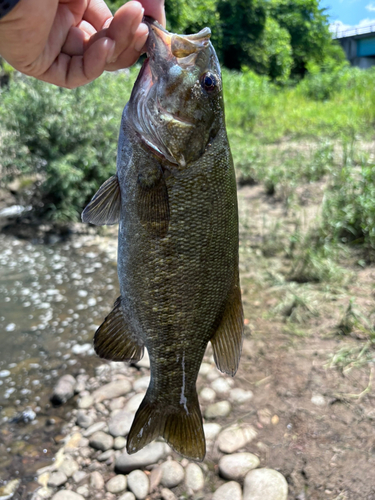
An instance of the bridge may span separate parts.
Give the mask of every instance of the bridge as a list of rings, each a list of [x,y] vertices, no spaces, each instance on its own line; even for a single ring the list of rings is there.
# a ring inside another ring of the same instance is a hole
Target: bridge
[[[353,66],[357,66],[361,68],[366,68],[375,65],[375,25],[365,27],[357,28],[343,31],[339,31],[334,34],[333,38],[337,39],[346,53],[346,57]]]

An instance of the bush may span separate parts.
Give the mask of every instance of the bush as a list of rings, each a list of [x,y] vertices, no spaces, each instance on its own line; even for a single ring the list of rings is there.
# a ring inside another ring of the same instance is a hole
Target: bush
[[[107,74],[88,85],[74,90],[61,89],[30,78],[20,77],[10,84],[10,89],[1,93],[0,122],[7,135],[0,145],[0,155],[3,172],[3,180],[9,180],[16,175],[39,174],[40,183],[38,196],[31,202],[41,215],[57,220],[77,220],[81,211],[100,185],[116,171],[116,149],[122,110],[129,98],[134,78],[138,71],[136,67],[131,73]]]

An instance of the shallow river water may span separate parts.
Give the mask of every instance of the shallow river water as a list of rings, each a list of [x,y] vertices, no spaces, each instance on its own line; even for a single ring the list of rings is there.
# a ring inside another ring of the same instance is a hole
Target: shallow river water
[[[117,272],[113,260],[93,246],[85,245],[84,236],[51,245],[36,244],[0,234],[0,483],[16,476],[32,480],[35,470],[50,462],[56,447],[59,430],[69,415],[69,403],[58,409],[52,408],[49,402],[53,386],[59,377],[65,373],[77,374],[81,371],[91,369],[102,362],[93,354],[92,341],[94,331],[108,313],[118,294]],[[26,417],[19,418],[26,409]]]

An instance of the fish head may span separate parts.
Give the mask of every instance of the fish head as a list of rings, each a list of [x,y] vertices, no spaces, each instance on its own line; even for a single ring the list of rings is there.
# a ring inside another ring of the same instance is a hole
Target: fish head
[[[145,21],[149,28],[149,36],[146,46],[147,56],[134,87],[129,104],[129,116],[133,127],[144,144],[155,154],[170,163],[183,167],[200,158],[216,135],[224,121],[223,97],[220,66],[214,49],[210,41],[211,32],[208,27],[193,35],[181,35],[170,33],[154,20],[146,17]]]

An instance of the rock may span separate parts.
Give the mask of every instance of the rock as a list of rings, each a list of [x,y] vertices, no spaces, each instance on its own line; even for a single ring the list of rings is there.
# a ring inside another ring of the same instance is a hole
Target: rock
[[[229,402],[227,401],[221,401],[216,403],[210,404],[207,408],[205,412],[205,417],[208,419],[212,419],[222,417],[227,417],[229,414],[231,410],[231,406]]]
[[[173,492],[170,489],[166,488],[162,488],[161,493],[161,498],[164,500],[177,500],[177,498]]]
[[[161,480],[162,474],[162,470],[160,466],[158,466],[153,469],[152,469],[151,473],[149,477],[150,485],[150,493],[152,493],[159,485]]]
[[[134,414],[138,409],[145,395],[145,392],[143,392],[135,395],[129,399],[124,408],[126,411]]]
[[[137,500],[143,500],[147,497],[149,489],[149,480],[147,476],[143,471],[139,470],[133,470],[128,476],[128,487],[134,494]]]
[[[57,405],[62,404],[74,396],[74,389],[76,382],[75,378],[71,374],[66,374],[61,377],[58,381],[53,390],[53,393],[50,399],[53,404]]]
[[[229,400],[235,403],[242,404],[252,399],[253,395],[252,391],[246,391],[240,388],[234,388],[230,390]]]
[[[114,450],[112,449],[110,449],[102,453],[98,456],[97,455],[97,460],[100,462],[105,462],[110,459],[112,459],[114,455]]]
[[[98,490],[102,490],[104,487],[104,480],[102,476],[99,471],[95,471],[91,473],[90,478],[90,485],[93,489]]]
[[[324,397],[322,395],[318,394],[312,396],[311,401],[314,405],[319,406],[325,406],[326,402]]]
[[[88,415],[82,411],[79,411],[77,415],[76,423],[81,427],[86,429],[90,427],[94,422],[94,418],[90,415]]]
[[[89,489],[87,485],[82,485],[77,488],[76,492],[81,495],[85,498],[88,498],[90,496],[90,492]]]
[[[125,410],[120,410],[115,416],[111,418],[108,425],[110,434],[115,437],[120,436],[125,436],[129,433],[134,417],[134,413],[130,413],[129,411]]]
[[[86,479],[87,475],[86,472],[78,470],[78,471],[75,472],[72,477],[73,477],[73,481],[76,483],[79,483],[85,479]]]
[[[85,447],[80,448],[79,452],[82,458],[88,458],[92,456],[94,452],[94,449],[85,446]]]
[[[101,431],[107,427],[107,426],[106,422],[100,421],[102,422],[97,422],[95,423],[84,431],[83,434],[84,437],[88,437],[99,431]]]
[[[116,450],[122,450],[126,445],[127,440],[124,437],[120,436],[119,436],[114,439],[114,443],[113,448]]]
[[[185,483],[186,487],[190,489],[194,492],[201,490],[204,486],[204,476],[201,468],[195,463],[189,463],[185,470]]]
[[[231,455],[226,455],[222,457],[219,461],[219,471],[221,476],[226,479],[240,481],[238,480],[242,480],[249,471],[258,467],[260,462],[258,457],[256,455],[249,453],[235,453]]]
[[[85,447],[89,446],[89,439],[84,437],[82,437],[79,442],[78,445],[80,447]]]
[[[99,403],[105,400],[117,398],[126,394],[130,392],[132,388],[130,381],[126,379],[111,382],[95,390],[92,394],[95,403]]]
[[[205,436],[206,440],[214,440],[219,433],[221,429],[220,425],[216,423],[204,423],[203,426]]]
[[[46,471],[38,476],[37,480],[38,484],[44,487],[47,487],[49,478],[50,476],[50,472]]]
[[[102,450],[100,451],[105,451],[113,447],[113,437],[108,434],[104,433],[106,432],[99,431],[92,435],[89,441],[90,446],[95,449]]]
[[[21,482],[21,480],[19,479],[10,480],[7,484],[0,487],[0,500],[7,500],[12,498],[17,490]]]
[[[246,424],[242,424],[229,427],[220,433],[217,439],[219,450],[225,453],[233,453],[244,446],[257,436],[257,432],[252,425]]]
[[[200,398],[205,401],[211,403],[215,400],[216,396],[216,394],[214,390],[212,388],[208,387],[205,387],[201,390],[200,394]]]
[[[158,461],[167,457],[170,452],[170,448],[165,443],[157,442],[153,442],[146,446],[138,452],[131,455],[124,453],[117,458],[115,464],[115,468],[117,472],[125,473],[157,463]]]
[[[124,405],[125,405],[126,399],[122,396],[118,398],[116,398],[110,401],[109,408],[112,411],[120,409],[123,409]]]
[[[68,479],[66,475],[62,472],[60,471],[56,471],[58,472],[53,472],[50,476],[48,480],[48,486],[53,487],[58,487],[66,483]]]
[[[211,367],[211,365],[207,363],[203,362],[200,367],[199,371],[199,375],[204,376],[206,376],[209,371],[210,371]]]
[[[31,497],[31,500],[43,500],[51,498],[53,494],[54,490],[51,488],[44,486],[44,487],[36,489]],[[0,497],[2,500],[6,497]],[[10,498],[9,496],[5,498]]]
[[[270,410],[266,408],[262,408],[257,411],[258,420],[262,426],[267,426],[271,424],[271,418],[272,414]]]
[[[108,492],[115,493],[119,493],[125,490],[127,486],[127,483],[126,476],[120,474],[111,478],[106,484],[106,489]]]
[[[136,380],[133,384],[133,389],[138,392],[139,391],[143,391],[147,390],[148,387],[150,382],[150,376],[145,376]]]
[[[131,492],[126,492],[125,494],[118,498],[118,500],[136,500],[136,499],[133,493]]]
[[[236,481],[231,481],[224,484],[217,489],[212,496],[212,500],[242,500],[242,494],[241,487]],[[262,496],[262,500],[270,500],[267,496],[263,497]]]
[[[84,500],[83,496],[77,493],[70,490],[59,490],[52,498],[52,500]]]
[[[283,475],[277,471],[272,469],[263,468],[253,470],[247,473],[244,480],[244,493],[243,500],[287,500],[288,496],[288,485]]]
[[[68,478],[70,477],[79,470],[79,466],[77,462],[71,458],[67,456],[64,460],[60,467],[58,469],[59,471],[64,473]]]
[[[211,384],[211,388],[218,394],[225,394],[229,392],[231,388],[230,384],[227,379],[223,378],[224,377],[219,377],[214,380]]]
[[[216,367],[211,367],[209,371],[207,372],[206,376],[208,381],[211,382],[220,377],[220,373],[217,369]]]
[[[144,355],[141,360],[137,361],[135,364],[137,367],[142,368],[150,368],[150,362],[149,355],[147,349],[144,350]]]
[[[78,404],[78,408],[83,409],[87,409],[93,406],[95,402],[93,396],[89,395],[86,395],[79,399]]]
[[[161,466],[162,471],[161,484],[168,488],[172,488],[176,486],[182,482],[184,478],[184,470],[182,466],[177,462],[172,460],[170,461],[164,462]]]

